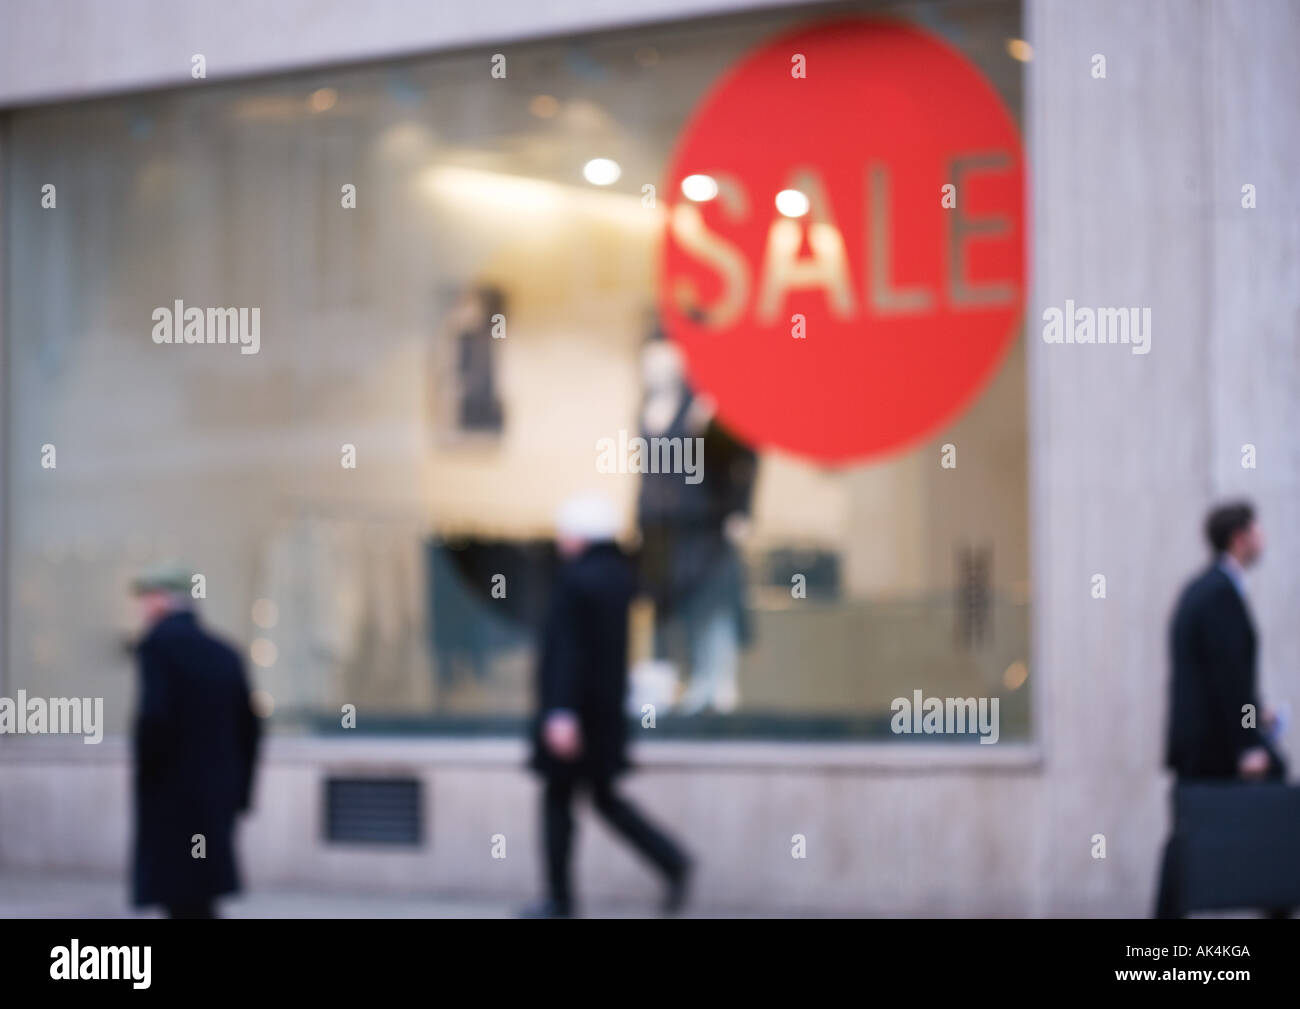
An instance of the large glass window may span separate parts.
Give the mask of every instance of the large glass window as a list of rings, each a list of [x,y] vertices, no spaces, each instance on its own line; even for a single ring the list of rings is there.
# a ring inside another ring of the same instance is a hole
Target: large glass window
[[[342,705],[356,705],[358,730],[480,731],[517,726],[530,705],[529,676],[552,563],[553,514],[566,497],[598,486],[617,503],[630,546],[643,545],[646,592],[631,616],[635,699],[686,710],[657,722],[662,735],[890,738],[894,697],[1000,696],[1002,740],[1029,736],[1025,371],[1020,337],[978,397],[946,427],[898,454],[844,467],[749,445],[701,416],[710,459],[726,469],[724,542],[684,534],[673,509],[690,508],[637,474],[600,472],[597,443],[684,422],[674,397],[651,401],[684,367],[655,312],[664,206],[648,207],[643,186],[658,183],[698,101],[733,63],[777,32],[826,15],[804,9],[555,41],[532,42],[376,65],[30,109],[10,116],[7,191],[8,683],[45,696],[104,695],[110,732],[127,729],[132,701],[130,575],[152,562],[176,557],[204,575],[206,622],[244,648],[281,731],[338,728]],[[884,10],[943,38],[983,72],[1019,123],[1021,69],[1006,44],[1020,34],[1016,2],[912,4]],[[236,346],[155,343],[160,308],[182,321],[190,306],[247,308],[244,334],[257,325],[257,354]],[[744,644],[731,688],[691,693],[690,674],[729,640],[716,616],[734,600]],[[952,470],[938,464],[946,443],[977,447]],[[493,54],[506,55],[506,76],[493,77]]]

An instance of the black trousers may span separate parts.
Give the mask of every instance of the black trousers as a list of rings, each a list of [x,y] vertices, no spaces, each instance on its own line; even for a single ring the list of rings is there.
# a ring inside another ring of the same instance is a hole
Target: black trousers
[[[1185,917],[1186,911],[1183,902],[1179,861],[1181,850],[1180,839],[1172,835],[1166,843],[1161,861],[1154,917],[1158,919],[1172,919]]]
[[[633,805],[616,794],[611,780],[599,779],[587,782],[595,810],[609,825],[669,879],[673,879],[683,871],[687,862],[685,854],[672,840],[645,819]],[[574,831],[573,800],[580,782],[569,776],[551,776],[546,779],[543,796],[544,841],[550,899],[558,906],[567,909],[571,907],[570,864]]]

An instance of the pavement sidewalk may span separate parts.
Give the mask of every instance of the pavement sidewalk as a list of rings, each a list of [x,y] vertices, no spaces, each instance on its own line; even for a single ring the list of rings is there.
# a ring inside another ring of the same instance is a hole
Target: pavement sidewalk
[[[513,902],[446,897],[376,895],[256,889],[219,903],[219,913],[225,918],[427,919],[432,918],[514,918],[527,900]],[[123,918],[160,916],[158,912],[142,912],[130,907],[124,879],[82,877],[57,874],[33,874],[11,869],[0,871],[0,918]],[[655,916],[654,906],[629,904],[621,906],[585,906],[583,916],[602,918],[634,918]],[[719,917],[696,909],[694,914],[706,917]]]

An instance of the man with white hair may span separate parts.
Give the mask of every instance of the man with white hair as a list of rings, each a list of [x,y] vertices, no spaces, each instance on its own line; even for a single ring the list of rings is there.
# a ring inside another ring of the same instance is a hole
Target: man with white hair
[[[594,807],[603,819],[661,871],[667,880],[666,909],[674,912],[683,903],[690,862],[684,852],[613,790],[614,778],[627,768],[625,699],[627,687],[628,610],[635,591],[634,569],[615,541],[620,522],[611,503],[601,496],[582,496],[566,501],[557,515],[557,546],[562,562],[553,587],[543,635],[537,677],[537,708],[532,765],[544,778],[543,821],[549,899],[529,912],[534,916],[570,917],[574,911],[569,876],[573,829],[572,801],[578,787],[589,787]]]

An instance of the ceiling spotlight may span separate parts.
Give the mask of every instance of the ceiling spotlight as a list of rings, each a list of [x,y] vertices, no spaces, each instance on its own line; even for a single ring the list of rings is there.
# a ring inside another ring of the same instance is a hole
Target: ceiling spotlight
[[[310,108],[315,112],[323,112],[332,109],[337,102],[338,95],[334,88],[322,88],[313,92],[309,99]]]
[[[694,174],[686,177],[682,180],[681,187],[682,194],[688,199],[697,202],[708,202],[717,196],[719,189],[717,182],[713,177],[703,174]]]
[[[778,193],[775,199],[776,208],[782,215],[792,218],[797,218],[806,215],[811,207],[808,197],[800,191],[792,189],[786,189]]]
[[[1029,62],[1032,58],[1033,52],[1032,47],[1027,41],[1017,38],[1008,38],[1006,41],[1006,48],[1009,55],[1014,59],[1021,62]]]
[[[533,98],[530,104],[530,110],[535,117],[547,119],[554,117],[559,110],[559,102],[554,96],[547,94],[539,94]]]
[[[610,159],[604,158],[598,158],[588,161],[584,167],[583,172],[585,179],[593,185],[606,186],[615,182],[621,177],[621,169],[618,163]]]

